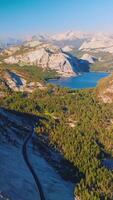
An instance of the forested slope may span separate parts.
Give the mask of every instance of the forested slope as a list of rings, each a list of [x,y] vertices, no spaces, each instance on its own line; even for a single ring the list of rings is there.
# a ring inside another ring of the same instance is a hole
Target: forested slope
[[[98,100],[95,90],[79,90],[74,91],[67,89],[63,89],[49,85],[44,91],[36,90],[35,92],[28,96],[24,93],[13,93],[1,101],[1,105],[5,107],[13,110],[17,110],[23,112],[32,113],[36,115],[40,116],[44,118],[37,126],[37,135],[42,134],[47,136],[49,145],[53,145],[63,153],[64,157],[77,168],[78,168],[80,173],[75,177],[75,182],[79,179],[79,175],[83,174],[80,183],[79,181],[75,188],[75,193],[80,199],[84,200],[113,199],[113,173],[107,169],[103,166],[103,160],[109,158],[113,157],[113,136],[112,132],[113,128],[112,122],[113,116],[113,104],[105,104]]]

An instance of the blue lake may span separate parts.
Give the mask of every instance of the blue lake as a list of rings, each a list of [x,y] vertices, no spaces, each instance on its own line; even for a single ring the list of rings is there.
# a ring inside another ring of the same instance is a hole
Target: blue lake
[[[84,73],[80,75],[79,76],[66,78],[54,79],[49,80],[48,83],[50,83],[61,86],[62,87],[66,87],[74,89],[92,88],[96,87],[98,83],[101,79],[106,77],[109,76],[109,73],[103,72],[90,72],[88,73]]]

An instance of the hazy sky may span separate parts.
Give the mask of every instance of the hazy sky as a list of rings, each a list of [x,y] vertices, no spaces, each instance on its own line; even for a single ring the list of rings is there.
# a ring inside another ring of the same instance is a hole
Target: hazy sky
[[[113,0],[0,0],[0,36],[9,36],[24,35],[28,36],[34,34],[41,33],[51,33],[67,31],[71,30],[94,31],[104,31],[109,32],[109,31],[113,32]]]

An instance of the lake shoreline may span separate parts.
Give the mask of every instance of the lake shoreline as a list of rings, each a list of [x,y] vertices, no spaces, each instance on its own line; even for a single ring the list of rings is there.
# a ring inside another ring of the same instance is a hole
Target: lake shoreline
[[[72,89],[81,89],[94,88],[98,85],[99,81],[111,75],[111,73],[107,72],[98,72],[93,71],[89,72],[84,72],[80,74],[77,76],[64,77],[60,77],[56,79],[54,78],[55,79],[50,79],[46,82],[49,84],[49,83],[52,84],[57,85],[62,87],[66,87]]]

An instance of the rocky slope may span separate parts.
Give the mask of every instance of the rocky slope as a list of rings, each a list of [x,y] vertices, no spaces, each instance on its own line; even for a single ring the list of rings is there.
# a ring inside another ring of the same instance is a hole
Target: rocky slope
[[[66,45],[68,46],[64,46],[62,49],[63,52],[71,52],[74,48],[74,47],[70,45],[71,46]]]
[[[81,67],[81,63],[80,62],[77,58],[66,52],[62,51],[61,47],[60,49],[59,47],[47,42],[43,42],[36,40],[37,41],[34,40],[27,42],[23,45],[22,46],[12,47],[1,52],[1,56],[5,58],[1,60],[7,64],[19,64],[20,66],[29,65],[34,65],[38,67],[40,67],[44,69],[49,69],[54,70],[58,73],[64,76],[68,76],[77,75],[81,72],[83,71],[83,67]]]
[[[93,56],[88,54],[84,54],[81,58],[82,60],[86,60],[87,61],[91,64],[94,64],[97,60],[98,62],[98,58],[97,58]]]
[[[10,47],[0,51],[0,63],[14,64],[25,65],[36,65],[45,69],[49,68],[55,70],[62,75],[67,76],[77,75],[81,72],[89,70],[87,64],[83,62],[84,60],[88,62],[94,66],[93,70],[104,71],[108,71],[112,70],[113,58],[112,60],[113,48],[113,34],[99,33],[86,33],[78,31],[76,32],[71,31],[67,32],[53,35],[44,35],[34,36],[30,39],[23,43],[22,45]],[[82,61],[82,68],[81,65],[81,59]]]
[[[113,75],[110,75],[110,76],[100,81],[100,82],[97,88],[97,93],[99,98],[105,103],[112,103],[113,101]]]
[[[46,41],[53,43],[51,44],[56,44],[60,47],[63,48],[66,46],[72,46],[77,49],[79,48],[80,50],[85,51],[94,51],[99,52],[101,51],[106,52],[113,53],[113,34],[100,32],[95,33],[91,33],[78,31],[67,31],[69,32],[60,33],[52,35],[44,35],[34,36],[33,35],[32,40],[40,40],[45,42]]]
[[[102,52],[106,52],[113,53],[113,35],[108,34],[98,33],[99,34],[95,34],[90,40],[84,42],[79,49],[79,50],[86,51]]]
[[[42,68],[47,69],[47,68],[50,69],[55,70],[59,73],[68,76],[72,75],[77,74],[80,72],[80,68],[78,66],[79,64],[77,59],[66,53],[62,52],[62,50],[56,46],[49,43],[46,43],[38,41],[31,41],[26,43],[18,49],[18,47],[16,51],[16,48],[12,50],[12,48],[7,50],[9,55],[8,57],[4,59],[4,62],[8,64],[12,64],[27,65],[25,64],[32,65],[36,65]],[[2,52],[2,56],[4,54],[6,54],[6,52]]]
[[[13,70],[5,70],[0,73],[0,97],[3,97],[8,94],[7,93],[8,91],[23,92],[32,93],[36,88],[42,90],[46,88],[45,84],[43,82],[35,80],[30,80],[27,78],[27,74],[22,74],[24,73],[17,71],[19,70],[15,70],[11,69]]]
[[[0,200],[31,200],[31,199],[35,200],[40,199],[36,186],[35,182],[30,172],[27,167],[22,155],[22,147],[25,140],[29,133],[32,131],[32,127],[34,123],[34,118],[30,115],[21,114],[16,112],[13,112],[6,110],[0,108],[0,158],[2,162],[0,162]],[[41,183],[47,200],[74,200],[73,193],[74,184],[69,181],[64,181],[61,177],[49,163],[44,159],[43,155],[39,152],[38,148],[34,148],[33,144],[31,139],[29,143],[27,151],[28,151],[29,160],[35,171]],[[36,141],[38,137],[34,136],[34,140]],[[56,157],[56,154],[53,156]]]

